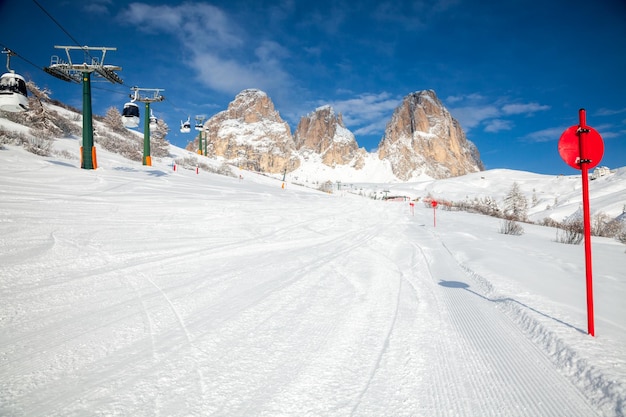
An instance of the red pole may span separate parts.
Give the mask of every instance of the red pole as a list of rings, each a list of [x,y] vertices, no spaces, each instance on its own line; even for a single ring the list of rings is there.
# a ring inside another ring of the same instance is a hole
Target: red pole
[[[434,227],[436,227],[436,206],[433,206],[433,217]]]
[[[586,116],[585,109],[579,109],[579,129],[578,127],[580,164],[582,175],[583,209],[584,233],[585,258],[586,268],[587,312],[588,310],[588,334],[595,336],[594,322],[593,301],[592,263],[591,250],[591,230],[590,219],[589,196],[588,164],[590,161],[586,159],[585,139],[589,129],[586,123]]]

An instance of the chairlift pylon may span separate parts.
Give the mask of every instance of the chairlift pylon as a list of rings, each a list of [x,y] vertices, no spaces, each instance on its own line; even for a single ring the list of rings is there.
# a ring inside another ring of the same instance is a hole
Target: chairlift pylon
[[[200,131],[202,131],[204,126],[203,125],[204,120],[206,119],[206,116],[202,115],[197,115],[195,118],[195,130]]]
[[[11,51],[5,48],[2,52],[7,54],[7,62],[6,67],[8,72],[3,74],[0,78],[0,110],[11,112],[19,112],[28,111],[28,103],[26,83],[24,78],[20,75],[15,73],[10,67],[10,57],[15,54]]]

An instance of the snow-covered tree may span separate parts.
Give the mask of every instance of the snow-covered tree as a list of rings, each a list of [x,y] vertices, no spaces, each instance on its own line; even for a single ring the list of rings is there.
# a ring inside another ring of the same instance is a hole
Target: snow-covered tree
[[[103,120],[104,124],[113,131],[118,133],[123,132],[127,129],[125,128],[122,122],[122,115],[116,107],[112,106],[107,111]]]
[[[504,211],[505,217],[514,220],[524,221],[527,219],[528,201],[522,192],[518,183],[514,182],[511,188],[504,199]]]
[[[169,127],[163,120],[159,119],[157,123],[156,129],[151,130],[151,153],[153,156],[160,157],[169,156],[169,143],[166,139],[166,136],[169,131]]]

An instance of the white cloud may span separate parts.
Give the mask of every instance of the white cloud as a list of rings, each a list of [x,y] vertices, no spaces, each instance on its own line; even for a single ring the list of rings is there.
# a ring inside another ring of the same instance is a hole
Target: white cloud
[[[151,32],[171,32],[179,28],[183,17],[180,8],[175,8],[168,6],[152,6],[147,4],[137,3],[131,3],[125,11],[121,12],[118,18],[122,21],[133,25],[140,30]]]
[[[593,114],[596,116],[611,116],[623,113],[626,113],[626,108],[618,109],[612,109],[602,108],[600,109]]]
[[[84,11],[91,14],[96,14],[100,15],[104,14],[108,14],[108,7],[114,2],[111,0],[92,0],[84,5],[83,8]]]
[[[501,107],[504,114],[508,115],[525,114],[531,114],[540,111],[549,110],[551,106],[545,105],[541,105],[537,103],[528,103],[524,104],[520,103],[513,104],[507,104]]]
[[[564,126],[565,127],[557,127],[545,129],[533,132],[528,134],[521,138],[523,140],[529,142],[546,142],[553,141],[557,142],[563,133],[568,127]]]
[[[349,128],[356,128],[354,134],[370,134],[383,133],[387,122],[395,109],[401,103],[401,98],[392,96],[388,92],[383,92],[378,94],[368,93],[361,94],[354,98],[330,103],[335,110],[343,115],[344,124]],[[329,103],[319,103],[320,105]]]
[[[464,130],[468,131],[474,128],[481,127],[485,132],[494,133],[505,130],[512,130],[514,126],[514,121],[509,118],[520,115],[531,116],[537,112],[549,110],[550,106],[533,102],[527,103],[511,103],[509,98],[502,98],[490,99],[478,93],[473,94],[450,96],[445,101],[449,103],[455,103],[458,107],[449,108],[450,112],[460,123]]]
[[[275,41],[264,39],[257,39],[248,33],[245,28],[238,25],[235,19],[219,8],[205,3],[183,3],[177,6],[159,5],[155,6],[143,3],[132,3],[117,17],[123,22],[133,25],[143,31],[165,33],[177,38],[186,52],[186,64],[196,71],[198,83],[220,92],[231,94],[235,94],[246,88],[259,88],[265,90],[289,88],[292,84],[291,77],[283,68],[283,62],[289,58],[289,51]]]
[[[472,93],[474,94],[464,95],[449,96],[443,101],[446,103],[450,104],[463,101],[472,101],[474,102],[483,100],[484,98],[483,96],[477,93]]]
[[[496,119],[488,120],[485,124],[485,131],[488,132],[494,133],[505,130],[511,130],[513,127],[513,122],[508,120]]]
[[[460,107],[449,109],[450,113],[457,119],[463,128],[466,131],[479,125],[486,120],[493,119],[499,117],[501,114],[500,110],[494,105],[478,105],[474,106]]]

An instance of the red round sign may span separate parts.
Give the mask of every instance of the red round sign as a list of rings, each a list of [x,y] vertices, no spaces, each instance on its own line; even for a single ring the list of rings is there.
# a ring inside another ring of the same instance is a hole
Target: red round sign
[[[438,204],[437,201],[433,200],[432,199],[431,204],[433,208],[437,207]]]
[[[568,166],[577,169],[582,169],[580,163],[581,159],[588,160],[587,168],[592,168],[598,165],[602,158],[604,150],[603,142],[599,133],[594,129],[590,127],[585,127],[590,130],[583,137],[584,154],[582,157],[578,132],[579,126],[575,125],[568,128],[560,137],[558,145],[559,154]]]

